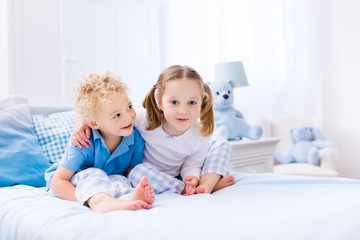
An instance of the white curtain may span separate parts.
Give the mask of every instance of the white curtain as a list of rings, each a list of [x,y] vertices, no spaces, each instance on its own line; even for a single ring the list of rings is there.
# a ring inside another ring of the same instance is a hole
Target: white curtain
[[[250,87],[234,89],[235,99],[234,106],[242,112],[247,119],[255,120],[262,116],[268,116],[284,114],[314,114],[320,111],[319,94],[321,94],[314,72],[315,64],[315,51],[312,42],[309,0],[170,0],[168,4],[165,16],[166,48],[166,65],[181,64],[192,66],[208,81],[213,81],[214,66],[217,62],[243,60]]]

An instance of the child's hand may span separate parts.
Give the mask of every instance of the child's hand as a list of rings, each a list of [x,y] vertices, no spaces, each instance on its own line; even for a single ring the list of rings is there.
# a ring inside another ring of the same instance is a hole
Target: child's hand
[[[91,132],[89,127],[87,125],[83,125],[79,128],[74,128],[71,138],[71,141],[74,146],[80,148],[81,150],[83,145],[84,146],[87,148],[91,145],[90,136]]]
[[[199,180],[197,177],[193,176],[187,176],[184,178],[185,186],[183,193],[184,196],[191,195],[193,195],[195,192],[197,184],[198,186]]]

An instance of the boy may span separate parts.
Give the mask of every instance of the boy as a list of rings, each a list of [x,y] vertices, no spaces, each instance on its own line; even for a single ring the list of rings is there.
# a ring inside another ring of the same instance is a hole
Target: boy
[[[78,120],[91,128],[91,147],[80,149],[72,145],[70,141],[61,160],[49,168],[45,174],[47,185],[58,197],[67,200],[77,201],[81,204],[89,206],[93,211],[106,212],[117,210],[129,210],[150,209],[155,199],[155,194],[146,177],[142,178],[134,190],[126,177],[131,170],[143,160],[144,141],[133,125],[136,114],[126,92],[127,88],[120,78],[107,72],[106,75],[91,74],[88,79],[80,84],[75,104]]]

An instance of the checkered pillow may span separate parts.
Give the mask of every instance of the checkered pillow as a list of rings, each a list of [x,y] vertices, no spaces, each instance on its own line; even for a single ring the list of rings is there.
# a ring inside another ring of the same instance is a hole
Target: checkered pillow
[[[45,155],[51,164],[61,159],[66,147],[73,129],[75,122],[76,113],[73,111],[68,111],[64,112],[55,113],[47,115],[32,115],[34,130],[38,138],[40,144]]]

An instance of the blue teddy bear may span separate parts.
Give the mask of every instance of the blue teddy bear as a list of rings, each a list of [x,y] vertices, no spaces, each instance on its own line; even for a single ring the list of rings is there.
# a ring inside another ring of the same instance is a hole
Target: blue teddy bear
[[[262,128],[257,125],[252,127],[246,122],[242,113],[238,110],[233,107],[233,89],[235,85],[233,81],[226,82],[224,81],[216,81],[209,84],[214,100],[214,107],[215,129],[213,136],[214,138],[218,137],[222,137],[229,140],[241,138],[247,138],[253,140],[259,139],[262,135]]]
[[[275,151],[274,158],[277,163],[283,164],[295,162],[296,163],[309,163],[313,165],[318,165],[320,161],[320,158],[318,150],[322,148],[331,147],[333,146],[332,142],[328,141],[323,135],[320,130],[314,127],[303,125],[298,125],[290,130],[291,136],[292,141],[294,145],[292,149],[283,152]]]

